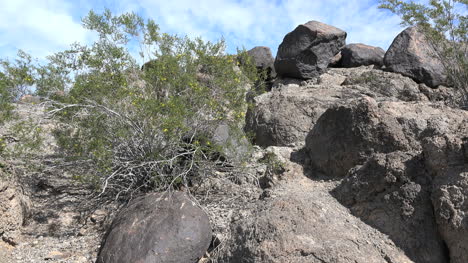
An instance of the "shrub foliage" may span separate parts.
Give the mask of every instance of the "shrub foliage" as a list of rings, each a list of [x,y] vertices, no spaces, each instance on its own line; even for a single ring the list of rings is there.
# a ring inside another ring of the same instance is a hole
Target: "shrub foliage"
[[[244,61],[251,61],[243,50],[236,55],[226,55],[224,41],[214,43],[161,33],[154,20],[145,20],[133,13],[116,16],[107,10],[100,15],[92,11],[83,19],[84,27],[95,32],[98,39],[91,45],[73,44],[70,49],[49,56],[47,65],[31,67],[33,71],[29,85],[35,87],[37,94],[45,98],[50,104],[50,114],[61,121],[54,134],[68,161],[87,166],[94,177],[99,179],[101,194],[116,197],[126,197],[139,191],[160,190],[190,185],[197,180],[220,170],[232,169],[244,160],[241,155],[230,159],[225,153],[228,145],[213,139],[215,129],[221,125],[229,127],[231,136],[239,140],[243,138],[242,126],[247,105],[245,98],[246,93],[257,77],[255,66],[250,62],[239,65],[239,56]]]

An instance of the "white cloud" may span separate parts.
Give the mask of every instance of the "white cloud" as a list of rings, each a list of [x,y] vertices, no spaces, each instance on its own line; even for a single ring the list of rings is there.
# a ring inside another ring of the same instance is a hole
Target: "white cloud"
[[[35,56],[42,57],[64,48],[75,41],[86,42],[91,35],[83,29],[79,20],[75,21],[71,14],[70,7],[63,1],[56,0],[32,1],[22,0],[8,1],[0,0],[0,6],[3,6],[0,10],[0,32],[1,36],[0,45],[0,56],[15,56],[10,52],[14,49],[22,49],[35,55]]]
[[[133,11],[154,19],[161,27],[162,31],[193,37],[200,36],[207,40],[215,41],[224,36],[231,52],[237,47],[251,48],[258,45],[269,46],[275,54],[284,36],[298,25],[311,20],[318,20],[340,28],[348,32],[348,43],[360,42],[387,48],[393,39],[401,30],[398,17],[377,8],[375,0],[315,0],[311,1],[295,0],[274,1],[270,0],[125,0],[118,1],[112,0],[38,0],[34,1],[20,0],[0,0],[0,50],[0,56],[11,53],[11,48],[20,48],[30,51],[37,57],[65,47],[73,41],[87,42],[90,36],[80,25],[79,17],[85,16],[91,7],[101,12],[106,6],[116,13]]]
[[[399,23],[399,18],[383,10],[379,10],[375,1],[367,0],[330,0],[314,1],[292,0],[277,1],[265,0],[201,0],[197,1],[185,0],[172,1],[160,0],[139,0],[138,2],[142,10],[149,16],[154,18],[164,29],[191,36],[200,35],[211,40],[216,40],[222,33],[231,45],[231,52],[237,46],[244,46],[249,49],[255,45],[267,45],[275,53],[285,34],[291,31],[298,25],[311,20],[318,20],[338,27],[348,32],[348,43],[362,42],[387,48],[393,39],[401,30]]]

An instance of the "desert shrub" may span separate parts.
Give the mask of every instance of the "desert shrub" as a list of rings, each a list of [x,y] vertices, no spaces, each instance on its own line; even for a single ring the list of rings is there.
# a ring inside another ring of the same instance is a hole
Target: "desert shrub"
[[[49,91],[51,84],[70,88],[65,94],[51,98],[50,113],[62,122],[55,132],[57,140],[69,162],[91,164],[89,172],[102,183],[101,194],[114,197],[126,197],[139,191],[162,190],[192,185],[194,178],[202,178],[220,169],[224,171],[235,169],[248,154],[229,159],[225,153],[225,145],[217,143],[212,137],[218,125],[228,125],[231,137],[244,136],[242,129],[247,106],[245,96],[258,76],[251,62],[238,66],[237,56],[241,56],[250,61],[243,50],[236,56],[226,54],[224,41],[214,43],[161,33],[153,20],[146,21],[133,13],[116,16],[107,11],[100,15],[92,11],[83,20],[84,27],[98,33],[99,39],[90,46],[75,44],[68,50],[55,54],[48,67],[54,69],[53,80],[42,85],[42,91]],[[149,61],[142,68],[137,61]],[[133,56],[135,48],[139,48],[139,56]]]
[[[266,165],[266,174],[267,176],[276,175],[282,174],[285,170],[285,165],[275,154],[271,152],[267,152],[263,158],[258,161]]]
[[[451,84],[460,90],[463,97],[462,107],[468,107],[468,15],[467,17],[468,4],[468,0],[432,0],[427,4],[411,1],[387,0],[380,0],[381,8],[387,9],[401,16],[403,25],[417,26],[424,34],[434,51],[434,55],[443,65]]]

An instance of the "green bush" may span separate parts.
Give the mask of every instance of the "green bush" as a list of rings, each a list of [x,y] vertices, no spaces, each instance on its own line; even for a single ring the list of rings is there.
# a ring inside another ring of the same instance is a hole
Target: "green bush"
[[[50,60],[48,67],[54,69],[52,81],[43,81],[38,92],[49,91],[55,86],[70,86],[70,90],[59,96],[51,97],[52,105],[49,112],[62,122],[55,132],[57,140],[70,162],[91,163],[90,173],[102,183],[101,193],[116,197],[125,197],[138,191],[161,190],[190,185],[195,179],[210,175],[220,169],[234,169],[234,164],[243,162],[247,154],[229,159],[225,153],[225,145],[213,142],[213,133],[219,125],[228,125],[232,136],[244,137],[242,130],[247,106],[245,96],[257,79],[256,68],[243,50],[236,56],[224,54],[224,41],[214,43],[160,33],[157,25],[151,20],[146,21],[134,14],[113,15],[108,11],[98,15],[92,11],[82,20],[85,27],[98,33],[99,39],[91,46],[74,45],[71,49],[55,54]],[[135,46],[140,48],[139,57],[133,57]],[[142,68],[136,61],[149,61]],[[247,62],[239,65],[237,57],[241,57]],[[74,76],[73,81],[68,76]]]

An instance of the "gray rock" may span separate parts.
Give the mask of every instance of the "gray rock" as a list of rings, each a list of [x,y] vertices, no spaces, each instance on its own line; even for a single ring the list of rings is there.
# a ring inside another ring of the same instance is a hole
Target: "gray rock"
[[[436,104],[426,103],[398,102],[384,101],[379,103],[370,97],[341,106],[336,106],[329,109],[321,116],[306,139],[306,149],[309,154],[312,167],[332,176],[344,176],[350,168],[363,163],[374,153],[388,153],[396,151],[421,151],[421,140],[437,131],[441,133],[453,131],[463,120],[468,118],[468,112],[454,109]]]
[[[231,228],[231,238],[224,247],[221,258],[218,262],[233,263],[251,263],[255,262],[270,263],[281,263],[285,262],[298,263],[321,263],[325,262],[362,263],[373,262],[377,263],[398,262],[412,262],[407,256],[392,243],[388,238],[360,220],[350,215],[347,209],[339,204],[329,193],[330,183],[313,182],[306,178],[296,180],[290,180],[265,193],[263,199],[258,201],[252,214],[234,221]]]
[[[30,213],[31,205],[28,197],[24,195],[20,187],[13,181],[3,177],[6,174],[2,174],[1,167],[0,170],[0,236],[6,236],[9,232],[13,232],[19,230],[26,221]]]
[[[317,21],[311,21],[299,26],[291,32],[286,35],[279,47],[275,62],[275,67],[276,71],[280,76],[304,79],[309,79],[317,76],[323,72],[328,66],[333,57],[339,52],[341,48],[345,45],[346,33],[340,29]]]
[[[339,86],[333,89],[321,86],[309,87],[302,87],[294,84],[290,84],[255,97],[253,102],[254,106],[248,110],[246,117],[246,132],[254,134],[254,143],[263,147],[272,146],[284,146],[303,145],[306,136],[313,127],[316,121],[327,108],[338,102],[340,98],[360,96],[356,90],[345,90]]]
[[[316,80],[316,84],[295,82],[290,79],[277,79],[271,92],[255,97],[252,102],[252,106],[247,113],[246,124],[246,131],[254,135],[256,144],[264,147],[271,146],[300,146],[304,144],[307,135],[313,127],[323,112],[332,106],[346,104],[351,100],[365,96],[369,96],[378,101],[392,100],[415,101],[427,101],[428,99],[424,93],[420,91],[419,85],[409,78],[396,73],[386,72],[368,67],[360,67],[358,68],[334,68],[323,74]]]
[[[344,47],[341,51],[342,57],[340,65],[343,67],[354,67],[371,65],[375,65],[379,67],[383,66],[383,60],[385,52],[382,48],[370,46],[363,44],[357,43],[359,44],[349,44]]]
[[[115,218],[98,255],[97,263],[124,263],[133,262],[150,263],[159,262],[164,263],[171,262],[198,262],[198,259],[204,255],[210,243],[212,235],[209,219],[205,213],[188,199],[184,193],[177,192],[170,194],[151,194],[135,199],[125,208]]]
[[[311,161],[311,165],[318,170],[332,176],[343,176],[355,165],[364,163],[371,154],[375,152],[387,153],[395,151],[400,151],[411,150],[415,144],[414,139],[407,138],[397,119],[393,116],[380,110],[378,104],[374,99],[368,98],[364,98],[347,105],[333,107],[327,110],[320,118],[306,139],[306,148],[309,154]]]
[[[270,80],[277,76],[274,67],[274,59],[272,55],[271,51],[269,47],[259,46],[253,48],[247,52],[253,59],[256,66],[258,70],[266,72],[267,76],[266,76],[268,80]]]
[[[427,174],[422,157],[418,152],[394,152],[387,154],[377,154],[371,157],[364,165],[355,167],[342,182],[340,186],[334,190],[334,194],[345,206],[349,207],[352,213],[360,218],[365,222],[386,234],[401,248],[405,251],[405,254],[415,262],[430,262],[437,263],[448,262],[447,250],[438,232],[431,204],[431,177]]]
[[[221,147],[223,155],[233,161],[242,161],[242,159],[246,157],[249,151],[250,144],[246,137],[240,134],[236,134],[235,129],[224,123],[222,123],[217,126],[212,135],[212,139],[215,144]],[[239,129],[238,133],[242,132]]]
[[[436,87],[439,85],[446,84],[447,78],[442,63],[436,59],[433,48],[427,41],[422,33],[420,33],[416,27],[410,27],[401,32],[395,39],[387,51],[384,58],[384,63],[388,70],[399,73],[412,78],[418,82],[423,83],[431,87]]]
[[[460,120],[457,126],[450,129],[436,130],[432,131],[434,136],[424,138],[422,145],[427,169],[434,178],[433,186],[432,199],[436,221],[438,225],[438,229],[447,245],[449,249],[451,262],[457,263],[468,262],[468,170],[467,145],[468,137],[468,112],[464,120]]]

